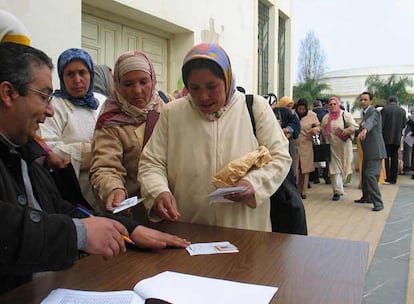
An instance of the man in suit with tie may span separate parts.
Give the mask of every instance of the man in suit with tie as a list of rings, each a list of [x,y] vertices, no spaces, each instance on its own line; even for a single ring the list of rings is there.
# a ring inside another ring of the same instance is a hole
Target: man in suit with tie
[[[382,134],[382,123],[381,114],[376,110],[372,104],[372,94],[369,92],[364,92],[360,94],[360,101],[363,112],[363,118],[359,129],[356,134],[361,142],[363,152],[362,175],[362,195],[361,199],[354,201],[358,203],[373,203],[374,205],[373,211],[380,211],[384,209],[383,204],[380,189],[379,191],[378,180],[380,175],[382,159],[386,158],[386,150]]]
[[[383,136],[386,148],[387,156],[385,160],[386,172],[387,177],[386,181],[392,184],[396,184],[397,180],[398,172],[398,151],[401,144],[401,140],[404,128],[405,128],[407,120],[407,116],[405,110],[398,105],[398,100],[396,96],[390,96],[387,101],[387,105],[381,110],[382,122],[382,128]]]

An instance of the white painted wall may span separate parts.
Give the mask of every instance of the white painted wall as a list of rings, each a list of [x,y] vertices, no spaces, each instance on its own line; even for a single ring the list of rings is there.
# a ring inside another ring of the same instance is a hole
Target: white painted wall
[[[81,47],[81,33],[82,5],[98,8],[142,24],[147,24],[168,34],[170,43],[169,48],[169,89],[174,88],[181,73],[181,66],[184,55],[192,45],[202,42],[218,42],[229,54],[238,85],[244,86],[248,92],[256,92],[257,74],[257,14],[258,0],[149,0],[45,0],[0,0],[0,8],[7,10],[19,17],[26,25],[31,33],[32,45],[43,50],[50,55],[55,63],[60,53],[70,47]],[[273,0],[266,3],[275,5],[276,15],[281,9],[288,17],[291,13],[291,0]],[[291,73],[288,73],[287,88],[291,86]],[[58,87],[58,80],[56,75],[53,84]],[[277,27],[275,31],[276,51],[277,49]],[[277,87],[277,77],[275,77],[273,86]],[[289,70],[292,64],[287,64]]]

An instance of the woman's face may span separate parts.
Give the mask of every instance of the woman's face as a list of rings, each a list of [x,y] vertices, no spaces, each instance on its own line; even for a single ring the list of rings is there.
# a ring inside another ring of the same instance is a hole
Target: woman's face
[[[81,98],[85,96],[90,86],[90,73],[88,68],[84,61],[76,59],[66,65],[63,71],[63,79],[66,89],[70,96],[77,98]]]
[[[296,112],[299,113],[297,114],[301,116],[304,115],[305,111],[306,113],[306,106],[304,105],[299,105],[298,107],[297,105]]]
[[[190,72],[187,83],[188,83],[188,91],[197,107],[199,107],[202,112],[206,114],[210,114],[216,112],[224,106],[226,102],[226,91],[225,84],[224,80],[218,77],[209,70],[207,69],[196,69]]]
[[[152,94],[152,80],[149,74],[145,72],[136,70],[127,73],[120,78],[120,83],[119,90],[120,88],[120,93],[127,102],[139,108],[143,108],[147,105],[151,98]]]
[[[336,112],[338,108],[338,104],[336,100],[332,99],[330,101],[329,99],[328,106],[328,110],[331,112]]]

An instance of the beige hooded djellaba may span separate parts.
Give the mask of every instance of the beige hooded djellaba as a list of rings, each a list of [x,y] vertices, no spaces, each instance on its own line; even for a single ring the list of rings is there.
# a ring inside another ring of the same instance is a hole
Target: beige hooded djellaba
[[[288,173],[291,163],[291,158],[288,151],[288,143],[271,109],[265,100],[259,96],[254,96],[253,109],[256,123],[256,136],[254,135],[250,118],[243,93],[235,92],[229,106],[223,114],[215,120],[208,120],[194,104],[189,95],[166,105],[162,111],[152,136],[142,153],[139,165],[138,176],[142,196],[146,198],[144,202],[149,214],[156,197],[164,191],[171,191],[177,200],[178,211],[181,215],[179,221],[245,229],[271,231],[270,214],[270,197],[279,187]],[[250,170],[244,178],[250,182],[255,190],[256,208],[251,208],[242,202],[210,204],[208,195],[215,190],[211,178],[230,162],[256,149],[260,145],[267,146],[272,157],[271,161],[262,168]]]

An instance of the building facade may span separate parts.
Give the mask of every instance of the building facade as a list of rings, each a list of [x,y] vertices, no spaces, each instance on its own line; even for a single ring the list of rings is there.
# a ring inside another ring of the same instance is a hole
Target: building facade
[[[292,6],[291,0],[208,0],[154,0],[150,1],[138,0],[73,0],[69,1],[55,0],[0,0],[0,8],[11,12],[23,21],[29,30],[33,46],[44,50],[53,60],[55,64],[60,53],[68,48],[74,47],[83,48],[90,53],[96,64],[106,64],[112,68],[118,56],[126,51],[138,49],[148,53],[155,64],[158,80],[158,87],[171,93],[179,86],[182,61],[185,54],[193,45],[203,42],[219,43],[229,54],[238,85],[242,86],[249,92],[262,94],[273,92],[279,95],[291,95],[292,85],[292,33],[291,28]],[[58,78],[55,71],[54,84],[58,88]]]
[[[388,79],[391,75],[395,75],[398,77],[408,77],[414,80],[414,66],[406,66],[372,67],[341,70],[328,72],[323,75],[319,81],[329,85],[329,89],[323,92],[329,95],[339,96],[346,109],[350,110],[359,94],[367,89],[365,85],[365,82],[368,76],[373,75],[380,75],[381,78]],[[356,111],[352,114],[357,118],[361,117],[360,111]],[[408,87],[407,90],[410,93],[414,93],[414,87]],[[407,112],[407,106],[404,107]]]

